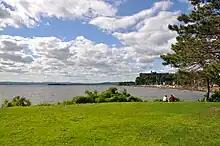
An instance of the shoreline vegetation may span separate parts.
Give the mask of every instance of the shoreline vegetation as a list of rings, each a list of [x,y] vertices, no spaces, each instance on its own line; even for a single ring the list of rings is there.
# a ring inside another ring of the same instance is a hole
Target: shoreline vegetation
[[[71,105],[78,104],[97,103],[102,103],[121,102],[145,102],[145,101],[138,97],[132,96],[130,93],[129,94],[125,88],[123,91],[119,91],[116,87],[112,87],[103,92],[94,91],[90,91],[86,90],[85,92],[85,96],[77,96],[72,98],[72,99],[61,102],[55,103],[41,103],[37,105],[39,106],[43,106],[62,105]],[[31,106],[31,101],[25,98],[25,97],[15,96],[11,101],[7,100],[6,99],[2,105],[2,108],[22,106],[24,107],[27,106]]]
[[[125,88],[123,91],[119,91],[118,88],[114,87],[110,87],[110,88],[103,92],[85,90],[85,96],[77,96],[72,98],[72,99],[61,102],[55,103],[40,103],[36,105],[39,106],[46,106],[65,105],[83,104],[100,103],[109,103],[124,102],[122,103],[131,102],[149,102],[146,100],[144,100],[138,97],[132,96],[130,93],[129,94]],[[25,98],[26,97],[15,96],[11,101],[6,99],[2,105],[2,108],[15,107],[27,107],[32,105],[31,101],[30,100]],[[220,102],[220,91],[215,91],[211,96],[207,102]],[[168,101],[163,101],[163,99],[162,98],[158,98],[158,99],[151,100],[154,102],[170,102]],[[174,100],[171,102],[182,102],[179,97],[174,97]],[[202,98],[197,101],[201,102],[205,102],[205,98]]]
[[[122,86],[137,87],[149,88],[153,88],[168,89],[176,89],[181,90],[196,91],[203,92],[207,92],[207,91],[206,87],[187,87],[175,85],[119,85],[117,86]],[[213,92],[217,90],[220,90],[220,87],[211,87],[211,91]]]
[[[139,76],[136,77],[135,81],[119,82],[116,84],[119,86],[124,86],[139,87],[152,88],[171,89],[185,90],[192,91],[208,92],[213,92],[217,90],[220,90],[220,86],[217,84],[211,83],[208,85],[205,83],[206,81],[205,80],[200,74],[196,75],[192,73],[183,72],[171,73],[162,73],[152,72],[152,71],[149,73],[140,73]],[[209,86],[209,88],[208,88],[206,87]]]

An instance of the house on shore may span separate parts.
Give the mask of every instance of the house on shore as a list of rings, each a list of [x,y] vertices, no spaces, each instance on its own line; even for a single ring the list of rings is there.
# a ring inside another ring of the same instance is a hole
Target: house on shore
[[[140,80],[141,81],[140,84],[153,85],[175,85],[175,81],[174,83],[175,80],[173,75],[175,74],[169,73],[162,73],[153,72],[149,73],[140,73],[138,78],[135,80],[137,81],[137,79]]]

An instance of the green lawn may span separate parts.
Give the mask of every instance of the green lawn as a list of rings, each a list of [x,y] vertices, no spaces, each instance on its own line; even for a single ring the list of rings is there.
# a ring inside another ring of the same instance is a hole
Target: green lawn
[[[88,146],[98,145],[103,146],[145,146],[149,145],[160,146],[172,145],[203,146],[220,146],[220,103],[152,103],[128,103],[94,104],[66,106],[42,107],[18,108],[14,108],[0,109],[0,145],[11,146],[9,145],[20,146],[33,146],[37,145],[62,146],[62,145],[79,146],[83,145]]]

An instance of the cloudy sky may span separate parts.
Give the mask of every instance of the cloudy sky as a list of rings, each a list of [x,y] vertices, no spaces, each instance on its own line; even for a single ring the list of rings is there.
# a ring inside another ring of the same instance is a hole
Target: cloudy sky
[[[171,52],[170,48],[171,44],[175,42],[176,33],[168,30],[167,25],[177,23],[176,18],[182,13],[188,12],[190,8],[190,4],[185,0],[0,0],[0,81],[26,81],[37,82],[42,81],[65,82],[92,82],[115,81],[127,81],[134,80],[137,75],[141,72],[148,72],[152,71],[163,72],[174,71],[171,68],[162,66],[161,62],[160,55]]]

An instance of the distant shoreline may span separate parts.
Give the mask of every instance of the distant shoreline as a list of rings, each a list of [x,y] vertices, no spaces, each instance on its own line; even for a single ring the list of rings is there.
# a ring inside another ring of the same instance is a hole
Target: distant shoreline
[[[64,83],[60,82],[62,83],[50,82],[0,82],[0,85],[37,85],[52,86],[64,86],[79,85],[117,85],[117,83],[115,82],[111,82],[95,83],[79,83],[63,82]]]
[[[202,92],[206,92],[206,88],[204,87],[200,87],[196,89],[197,88],[189,88],[178,86],[164,85],[130,85],[130,87],[137,87],[148,88],[152,88],[167,89],[176,89],[180,90],[195,91]]]
[[[190,91],[207,92],[207,87],[185,87],[181,86],[161,85],[118,85],[118,83],[116,82],[112,82],[94,83],[64,83],[66,82],[62,83],[44,82],[33,82],[35,83],[29,82],[0,82],[0,86],[8,85],[9,86],[42,86],[81,86],[85,85],[90,86],[102,85],[117,86],[137,87],[148,88],[152,88],[169,89],[185,90]],[[220,88],[220,87],[213,87],[212,86],[211,91],[219,90]]]
[[[194,91],[203,92],[207,92],[207,87],[196,87],[198,88],[194,87],[185,87],[179,86],[163,85],[130,85],[130,87],[136,87],[149,88],[153,88],[168,89],[176,89],[181,90]],[[219,90],[220,88],[220,87],[211,87],[211,91]]]

